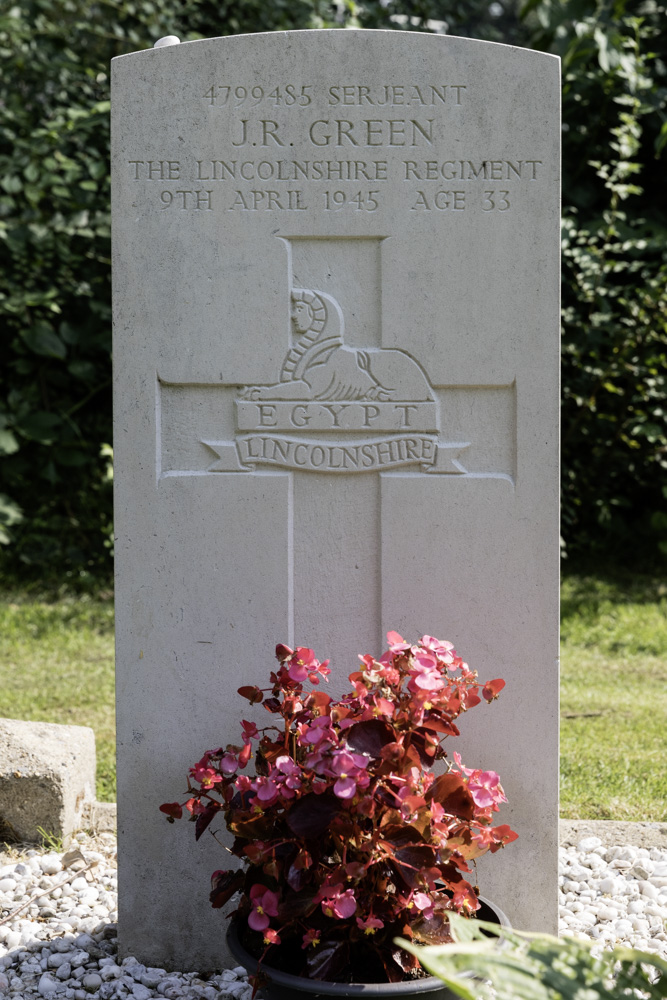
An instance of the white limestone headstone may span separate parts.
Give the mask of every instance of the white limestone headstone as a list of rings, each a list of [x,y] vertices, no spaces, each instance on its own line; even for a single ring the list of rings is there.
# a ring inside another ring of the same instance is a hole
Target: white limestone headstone
[[[208,834],[195,846],[191,826],[169,826],[157,806],[186,792],[185,771],[209,748],[237,739],[245,704],[235,693],[240,683],[265,683],[276,641],[309,646],[332,661],[331,689],[340,695],[360,653],[381,653],[388,628],[414,639],[426,632],[451,641],[484,680],[500,676],[508,682],[500,701],[463,719],[460,750],[468,766],[498,769],[510,802],[501,818],[521,834],[518,843],[479,864],[479,883],[520,928],[556,930],[558,631],[559,63],[555,57],[513,47],[418,33],[333,30],[238,36],[169,45],[116,58],[113,63],[113,194],[119,878],[121,950],[155,966],[215,968],[224,956],[224,917],[207,906],[208,875],[227,863]]]

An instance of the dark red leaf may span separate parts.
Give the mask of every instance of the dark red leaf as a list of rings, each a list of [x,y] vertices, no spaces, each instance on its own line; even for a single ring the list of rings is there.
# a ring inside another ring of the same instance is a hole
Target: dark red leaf
[[[363,877],[368,867],[360,862],[350,862],[345,867],[345,871],[348,877],[356,879]]]
[[[409,844],[400,848],[394,852],[394,857],[401,865],[409,867],[418,871],[432,867],[435,863],[436,857],[436,853],[434,848],[425,844],[419,845]]]
[[[176,802],[171,803],[165,803],[159,806],[159,810],[166,814],[169,819],[173,821],[175,819],[180,819],[182,815],[182,806]]]
[[[396,876],[402,884],[412,889],[423,886],[425,878],[436,878],[440,876],[440,871],[434,867],[436,854],[435,849],[426,845],[408,845],[395,851],[391,847],[386,841],[381,841],[382,845],[388,852],[392,860],[391,864]]]
[[[327,830],[333,817],[341,811],[340,801],[332,794],[317,795],[313,793],[308,793],[295,803],[286,816],[287,825],[296,836],[306,839],[318,837]]]
[[[317,903],[318,887],[313,885],[306,885],[303,889],[298,892],[287,892],[280,905],[279,910],[279,919],[284,922],[309,916],[318,904]]]
[[[417,845],[425,843],[423,837],[412,825],[396,824],[383,826],[382,832],[384,840],[390,844],[395,849],[402,847],[408,844]]]
[[[495,842],[490,847],[490,852],[495,853],[501,848],[510,843],[518,839],[518,834],[514,831],[506,824],[493,828],[493,833]]]
[[[251,704],[260,703],[263,698],[263,692],[256,686],[243,686],[238,689],[238,694],[249,700]]]
[[[331,940],[325,942],[307,957],[308,977],[315,980],[336,981],[336,977],[346,970],[349,963],[349,946],[346,940]]]
[[[426,793],[427,800],[439,802],[448,814],[469,820],[474,818],[475,806],[472,796],[465,785],[463,778],[460,774],[453,772],[437,777]]]
[[[373,719],[357,723],[346,730],[345,735],[348,746],[357,753],[364,754],[377,759],[382,755],[382,751],[385,746],[396,741],[396,734],[392,726],[379,719]]]
[[[464,889],[469,890],[472,894],[473,888],[453,862],[449,862],[440,866],[440,872],[441,880],[448,892],[455,892]]]
[[[449,923],[446,912],[440,910],[436,910],[431,918],[427,918],[422,916],[412,923],[412,929],[415,940],[420,943],[431,945],[447,943],[452,941],[451,933]]]
[[[195,839],[198,840],[210,824],[221,807],[216,804],[210,804],[202,813],[197,816],[195,827]]]
[[[274,858],[271,860],[266,862],[263,866],[262,870],[267,877],[279,880],[281,869],[277,860]]]
[[[269,711],[274,714],[280,710],[281,705],[280,701],[276,698],[269,698],[264,703],[264,707]]]
[[[454,836],[450,836],[447,841],[446,850],[453,852],[457,852],[463,859],[470,860],[479,857],[486,853],[488,849],[488,845],[481,844],[477,841],[473,840],[471,832],[468,828],[463,828]],[[440,857],[444,855],[445,849],[444,847]]]
[[[489,703],[496,698],[500,692],[505,686],[505,681],[499,678],[490,681],[485,684],[482,691],[483,696]]]
[[[212,886],[209,898],[213,908],[221,908],[231,897],[236,892],[242,889],[245,881],[245,873],[241,870],[231,870],[227,871],[216,871],[211,878]]]
[[[276,645],[275,655],[279,662],[284,662],[290,658],[293,654],[293,650],[285,644],[280,643]]]
[[[325,691],[314,691],[308,695],[304,702],[304,707],[312,712],[316,708],[320,715],[326,714],[332,699]]]
[[[431,731],[444,733],[448,735],[459,736],[460,732],[456,726],[449,720],[439,715],[432,714],[425,717],[422,727]]]
[[[420,763],[425,768],[430,768],[433,763],[435,752],[435,748],[432,742],[426,739],[424,735],[418,732],[412,734],[411,745],[416,751],[419,756]]]
[[[286,878],[289,885],[295,892],[298,892],[307,884],[309,877],[307,870],[302,867],[297,867],[297,862],[295,861],[289,868]]]
[[[408,973],[413,970],[419,968],[419,962],[416,957],[396,945],[392,948],[391,955],[394,962],[404,974]],[[404,976],[399,976],[398,980],[394,979],[389,981],[399,981]],[[385,968],[389,971],[389,966],[385,963]]]

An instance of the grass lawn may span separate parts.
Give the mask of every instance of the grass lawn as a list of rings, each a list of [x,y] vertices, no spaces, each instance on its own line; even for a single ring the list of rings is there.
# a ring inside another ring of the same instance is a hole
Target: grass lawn
[[[103,801],[115,801],[115,740],[113,602],[111,598],[74,597],[46,600],[26,594],[0,594],[0,717],[91,726],[95,732],[97,747],[97,797]]]
[[[667,583],[654,578],[634,576],[614,581],[596,576],[567,575],[562,586],[561,781],[561,813],[562,817],[662,821],[667,820]],[[99,800],[115,799],[113,641],[113,604],[111,598],[71,597],[47,600],[25,594],[0,594],[0,716],[92,726],[97,736]]]
[[[667,583],[660,579],[634,576],[612,581],[597,577],[565,576],[562,587],[561,774],[561,817],[576,818],[657,821],[667,820]]]

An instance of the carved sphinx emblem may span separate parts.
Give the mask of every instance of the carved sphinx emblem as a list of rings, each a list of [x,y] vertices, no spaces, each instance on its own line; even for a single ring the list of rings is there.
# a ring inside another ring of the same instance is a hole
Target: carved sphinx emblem
[[[336,402],[432,401],[433,395],[425,374],[419,364],[403,351],[396,349],[358,349],[344,343],[344,320],[341,308],[335,299],[325,293],[309,289],[293,289],[291,293],[291,313],[294,341],[283,362],[279,383],[261,387],[247,387],[238,398],[253,400],[306,400]]]

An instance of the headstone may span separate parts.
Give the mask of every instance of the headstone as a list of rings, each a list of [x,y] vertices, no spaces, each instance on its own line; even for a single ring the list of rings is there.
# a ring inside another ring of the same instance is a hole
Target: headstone
[[[419,33],[333,30],[238,36],[175,44],[116,58],[113,64],[113,178],[120,947],[153,966],[216,968],[224,955],[224,917],[207,906],[208,875],[225,864],[223,851],[208,834],[195,846],[191,828],[168,826],[157,806],[186,792],[185,772],[204,750],[237,738],[244,704],[235,692],[241,683],[265,685],[276,641],[309,646],[333,665],[330,689],[340,695],[360,653],[381,654],[388,628],[414,639],[426,632],[451,641],[483,679],[506,678],[501,701],[462,720],[461,752],[467,765],[498,770],[510,801],[502,817],[521,834],[518,843],[479,864],[479,884],[521,928],[556,930],[558,630],[559,64],[556,57],[512,47]]]

